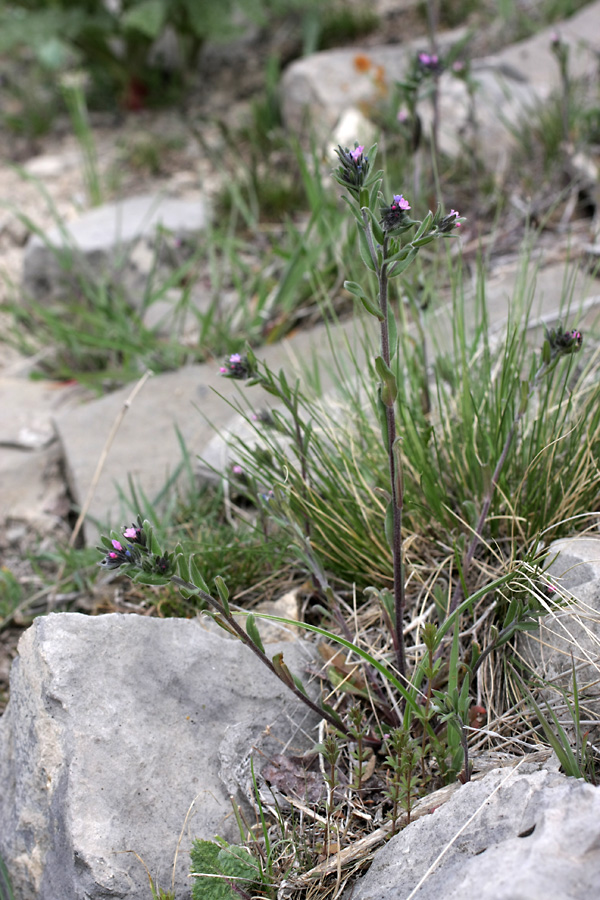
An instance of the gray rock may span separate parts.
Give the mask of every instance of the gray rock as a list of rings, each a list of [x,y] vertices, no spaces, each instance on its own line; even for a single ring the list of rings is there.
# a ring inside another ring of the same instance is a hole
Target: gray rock
[[[2,420],[0,426],[0,446],[7,446],[27,450],[42,449],[54,441],[56,437],[51,417],[60,410],[78,405],[87,395],[79,386],[58,384],[0,375],[0,408],[2,412]]]
[[[382,67],[388,86],[405,77],[408,63],[417,51],[427,48],[427,39],[423,38],[401,45],[386,45],[367,48],[363,51],[359,48],[327,50],[294,61],[284,72],[281,84],[282,114],[286,126],[301,136],[305,134],[307,125],[312,125],[318,138],[324,142],[328,140],[339,120],[348,109],[366,109],[381,99],[381,92],[371,70],[360,74],[355,65],[356,55],[366,55],[372,62],[372,71],[377,67]],[[464,37],[466,29],[459,29],[440,35],[440,49],[447,48]],[[354,135],[357,141],[361,135]]]
[[[475,97],[476,134],[472,134],[470,101],[465,83],[446,72],[439,79],[440,149],[454,156],[463,150],[464,142],[476,138],[479,156],[492,171],[505,164],[515,141],[513,130],[538,105],[560,88],[559,66],[550,49],[551,37],[557,26],[553,26],[498,53],[473,61],[472,74],[477,86]],[[376,66],[382,67],[388,86],[405,77],[409,61],[416,51],[427,48],[427,41],[423,39],[408,44],[367,48],[364,53],[372,62],[372,69],[363,74],[357,72],[354,61],[360,49],[325,51],[296,61],[289,66],[282,79],[282,105],[284,120],[288,128],[302,135],[311,123],[320,141],[326,142],[348,109],[359,108],[364,111],[381,101],[381,87],[372,74]],[[600,42],[600,4],[597,0],[558,26],[561,39],[571,46],[569,69],[572,80],[584,79],[596,83]],[[459,29],[439,35],[441,53],[464,38],[465,30]],[[422,100],[418,110],[427,134],[431,123],[432,111],[430,100]],[[356,134],[347,142],[351,147],[354,140],[365,143],[360,134]]]
[[[124,503],[122,494],[129,498],[129,477],[152,501],[172,476],[177,483],[177,472],[183,480],[181,439],[187,449],[193,468],[197,456],[203,457],[214,436],[231,424],[233,413],[230,403],[236,403],[248,411],[255,405],[259,408],[265,407],[265,394],[258,389],[247,389],[219,374],[219,361],[152,377],[137,397],[125,416],[113,443],[91,503],[85,529],[86,540],[91,544],[97,535],[97,521],[102,528],[109,524],[116,528],[129,521],[136,510]],[[78,505],[83,505],[108,434],[132,389],[127,387],[80,407],[57,414],[55,424],[63,450],[71,494]],[[324,389],[331,385],[332,349],[345,358],[348,342],[359,360],[364,359],[363,340],[371,324],[358,319],[336,329],[318,328],[301,332],[292,338],[262,349],[258,355],[277,371],[284,366],[288,372],[293,364],[299,369],[298,359],[310,367],[313,353],[321,362],[320,374]],[[224,459],[221,442],[212,443],[208,462],[219,470]]]
[[[548,570],[557,592],[548,597],[548,614],[540,622],[539,631],[520,635],[518,646],[520,652],[540,678],[559,689],[543,690],[542,695],[556,711],[559,720],[570,738],[575,741],[574,725],[560,690],[566,691],[572,698],[574,662],[578,690],[580,697],[580,726],[583,733],[590,731],[590,740],[596,744],[600,738],[600,691],[598,686],[600,633],[600,538],[592,536],[563,539],[552,543],[548,560],[554,558]]]
[[[42,237],[34,234],[27,244],[23,266],[23,282],[26,293],[40,302],[46,302],[53,297],[77,288],[82,282],[103,283],[117,283],[132,304],[139,306],[158,255],[159,263],[165,256],[163,233],[168,232],[176,240],[195,237],[205,229],[208,219],[206,205],[158,195],[148,194],[130,198],[118,203],[110,203],[92,210],[62,228],[54,228]]]
[[[445,805],[408,826],[377,853],[370,871],[353,887],[352,900],[434,900],[463,900],[470,897],[486,900],[575,900],[600,895],[600,842],[599,838],[600,788],[545,770],[524,774],[520,771],[497,769],[459,789]]]
[[[516,142],[514,131],[561,87],[559,66],[551,50],[551,38],[558,30],[562,41],[570,46],[569,71],[571,79],[596,83],[600,48],[600,2],[595,2],[585,7],[581,12],[559,24],[540,31],[530,38],[516,43],[495,54],[473,61],[472,76],[477,86],[475,96],[475,112],[476,134],[470,135],[470,103],[465,83],[448,73],[443,74],[439,81],[440,149],[454,157],[461,152],[465,140],[476,136],[478,153],[488,168],[495,171],[504,167]],[[419,109],[426,131],[430,126],[432,112],[430,103],[421,103]]]
[[[132,852],[138,853],[162,888],[169,888],[174,857],[181,834],[175,881],[178,898],[190,897],[189,850],[193,837],[212,839],[216,833],[234,841],[239,837],[229,798],[244,802],[250,755],[256,746],[268,754],[280,739],[303,749],[313,722],[284,686],[242,645],[203,630],[197,621],[112,614],[96,617],[65,613],[38,618],[21,639],[11,675],[10,702],[0,724],[0,853],[9,868],[17,900],[103,900],[110,897],[147,900],[149,893],[147,874]],[[307,645],[286,643],[282,648],[289,667],[299,675],[310,651]],[[185,819],[194,800],[192,815]]]
[[[62,455],[58,444],[54,443],[50,446],[36,451],[25,451],[9,447],[0,447],[0,529],[6,529],[8,534],[17,523],[22,523],[42,534],[52,531],[62,524],[61,520],[67,516],[70,506],[65,483],[61,470]]]

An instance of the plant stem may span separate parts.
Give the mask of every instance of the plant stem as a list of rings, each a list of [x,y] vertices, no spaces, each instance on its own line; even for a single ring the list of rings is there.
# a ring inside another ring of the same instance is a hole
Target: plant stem
[[[403,627],[404,603],[403,552],[402,543],[402,507],[403,501],[401,485],[398,476],[394,446],[396,438],[396,422],[394,405],[386,405],[387,447],[389,463],[393,526],[392,546],[394,579],[394,603],[395,615],[393,639],[396,656],[396,667],[402,678],[406,681],[406,666]],[[387,234],[382,244],[382,262],[379,274],[379,305],[383,317],[380,324],[381,342],[381,355],[386,366],[390,366],[388,290],[388,273],[386,260],[389,247]]]
[[[252,650],[255,654],[274,675],[280,680],[306,705],[321,718],[326,720],[333,728],[344,733],[347,738],[351,736],[349,731],[342,721],[335,718],[326,711],[320,707],[298,688],[294,682],[285,680],[280,676],[276,668],[269,658],[261,650],[241,627],[232,615],[226,611],[222,605],[209,594],[198,587],[176,575],[172,575],[170,580],[175,585],[186,590],[194,592],[224,618],[227,623],[243,643]]]

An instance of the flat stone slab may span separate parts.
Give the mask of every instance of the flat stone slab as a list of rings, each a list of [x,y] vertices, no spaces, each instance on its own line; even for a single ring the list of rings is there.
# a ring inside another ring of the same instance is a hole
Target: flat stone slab
[[[0,722],[0,854],[7,865],[17,900],[148,900],[149,886],[145,870],[133,853],[138,853],[161,888],[170,889],[172,868],[181,835],[175,878],[177,900],[190,898],[189,854],[192,838],[212,839],[218,834],[233,842],[240,838],[229,797],[246,805],[250,755],[257,749],[254,762],[260,770],[263,753],[281,752],[281,741],[302,752],[311,744],[310,733],[316,718],[240,643],[203,630],[199,620],[167,619],[115,614],[94,617],[65,613],[39,617],[21,638],[11,674],[9,705]],[[287,665],[301,677],[311,652],[307,645],[297,642],[281,644]],[[281,645],[269,647],[272,656]]]
[[[267,395],[258,388],[249,388],[220,376],[218,363],[210,363],[152,377],[137,397],[125,416],[109,452],[90,506],[85,531],[86,541],[91,544],[97,537],[99,526],[119,527],[130,522],[137,512],[122,499],[130,496],[129,477],[152,500],[176,472],[182,461],[181,440],[187,449],[194,470],[197,457],[204,458],[219,472],[224,472],[230,462],[224,440],[215,439],[232,428],[241,430],[243,440],[253,440],[254,434],[249,425],[240,423],[231,404],[238,404],[245,412],[269,406]],[[256,354],[273,369],[301,373],[303,365],[310,372],[314,360],[318,360],[323,392],[336,387],[332,370],[337,363],[346,371],[345,379],[357,378],[350,361],[350,347],[360,366],[369,347],[376,348],[377,328],[374,318],[358,316],[343,325],[329,328],[322,326],[299,333],[275,345],[260,348]],[[54,422],[62,445],[71,495],[80,507],[84,503],[108,435],[133,388],[129,386],[75,409],[56,414]],[[533,301],[534,314],[555,317],[565,295],[565,266],[555,265],[541,270],[537,277]],[[520,276],[518,266],[502,274],[488,290],[488,314],[490,327],[499,326],[506,318],[515,284]],[[451,333],[450,311],[447,305],[432,311],[429,321],[431,339],[446,347]],[[579,298],[593,294],[594,288],[587,276],[576,273],[573,277],[573,311],[577,309]],[[568,327],[583,327],[583,322],[577,317]]]
[[[116,279],[134,305],[140,305],[147,280],[156,263],[155,250],[160,231],[169,232],[177,239],[195,236],[204,230],[208,222],[208,212],[205,204],[152,194],[144,194],[92,209],[76,220],[49,231],[43,236],[33,234],[27,244],[23,265],[23,284],[26,293],[41,303],[69,288],[75,289],[83,278],[94,283]]]
[[[10,532],[14,526],[33,528],[40,533],[50,532],[67,516],[71,505],[61,471],[62,454],[58,445],[55,443],[42,449],[33,451],[25,451],[9,447],[0,447],[0,531],[6,529]]]
[[[546,770],[523,773],[517,770],[495,769],[478,781],[473,781],[456,791],[449,801],[429,815],[409,825],[378,852],[368,873],[353,886],[351,900],[413,900],[463,900],[470,897],[487,900],[578,900],[600,896],[600,788]],[[527,769],[526,758],[521,769]]]
[[[559,66],[551,50],[551,41],[555,32],[570,47],[569,70],[571,80],[586,79],[595,85],[600,47],[600,1],[588,5],[574,16],[496,53],[471,61],[471,77],[476,86],[474,97],[474,111],[477,128],[476,137],[479,156],[492,172],[506,164],[510,150],[515,144],[513,129],[561,87]],[[410,61],[418,51],[427,49],[427,39],[406,44],[324,51],[293,62],[286,70],[282,79],[282,108],[286,126],[302,136],[310,124],[321,141],[330,141],[336,125],[348,110],[360,109],[368,114],[369,108],[381,103],[383,81],[388,86],[405,79]],[[465,81],[445,71],[439,79],[440,149],[453,156],[463,151],[464,142],[474,137],[471,127],[473,108]],[[442,57],[450,46],[457,44],[465,35],[464,29],[439,34],[439,46]],[[425,133],[429,133],[432,116],[431,102],[424,100],[419,103],[418,110]],[[358,57],[370,59],[370,67],[363,73],[354,64]],[[352,147],[354,140],[367,145],[367,139],[361,134],[353,134],[346,142]]]
[[[258,388],[248,388],[219,374],[219,362],[186,367],[177,371],[152,377],[137,397],[125,416],[109,452],[107,463],[102,471],[89,511],[84,533],[89,544],[97,538],[96,522],[118,527],[130,521],[136,512],[122,500],[121,491],[129,496],[128,477],[152,500],[182,464],[181,440],[187,449],[192,468],[196,470],[196,457],[201,456],[213,437],[227,427],[235,416],[232,402],[247,410],[266,407],[266,395]],[[71,492],[77,504],[84,504],[101,453],[111,428],[132,390],[132,385],[80,407],[57,415],[55,423],[63,449]],[[345,354],[346,341],[350,341],[359,359],[365,359],[361,344],[368,326],[350,322],[330,332],[323,326],[260,350],[259,355],[277,372],[282,366],[288,370],[302,362],[310,366],[313,352],[321,361],[323,386],[331,385],[332,377],[327,371],[327,357],[331,366],[334,353]]]

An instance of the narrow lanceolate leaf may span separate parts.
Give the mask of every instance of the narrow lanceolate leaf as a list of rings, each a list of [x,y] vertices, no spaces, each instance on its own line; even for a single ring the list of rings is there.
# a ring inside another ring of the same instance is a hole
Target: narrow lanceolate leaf
[[[189,566],[190,580],[194,585],[207,593],[210,593],[207,585],[199,570],[195,561],[195,557],[192,555],[189,559]]]
[[[272,658],[272,662],[278,676],[288,687],[293,688],[296,686],[292,675],[283,659],[283,653],[279,652]]]
[[[420,239],[426,232],[430,230],[432,223],[433,219],[433,215],[430,210],[425,218],[424,218],[415,235],[415,237],[412,243],[414,244],[416,240]]]
[[[236,632],[227,622],[223,617],[217,614],[211,614],[211,618],[223,629],[235,637],[239,639],[239,636]]]
[[[382,321],[384,317],[378,305],[368,297],[361,286],[355,282],[345,281],[344,284],[344,288],[357,297],[363,305],[366,310],[372,315]]]
[[[363,228],[359,228],[358,232],[359,234],[359,245],[361,257],[365,265],[369,270],[374,272],[376,268],[375,264],[372,258],[368,242]]]
[[[134,582],[147,585],[161,586],[169,583],[170,578],[149,572],[139,571],[132,579]]]
[[[229,591],[227,587],[225,582],[221,576],[216,576],[214,580],[221,601],[226,614],[229,614],[230,610],[228,601],[229,597]]]
[[[380,355],[375,360],[375,367],[382,384],[381,393],[381,399],[385,406],[392,407],[396,400],[398,392],[398,388],[396,379],[393,373]]]
[[[246,620],[246,631],[249,637],[262,653],[265,654],[264,646],[257,627],[254,615],[250,614]]]

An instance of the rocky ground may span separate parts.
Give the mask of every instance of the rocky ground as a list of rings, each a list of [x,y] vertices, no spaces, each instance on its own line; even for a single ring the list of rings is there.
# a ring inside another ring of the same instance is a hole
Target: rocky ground
[[[266,59],[275,49],[285,61],[298,52],[298,33],[296,24],[284,23],[271,34],[254,31],[230,47],[207,47],[203,54],[196,83],[181,109],[132,113],[92,114],[93,132],[106,199],[158,191],[193,202],[209,200],[220,187],[219,179],[203,152],[198,139],[217,145],[220,133],[215,121],[220,118],[231,128],[247,120],[251,101],[262,86]],[[36,612],[49,609],[41,575],[33,573],[25,555],[31,547],[50,549],[57,540],[66,540],[74,521],[68,510],[74,497],[65,479],[65,462],[58,447],[44,436],[50,417],[65,412],[65,426],[87,435],[80,410],[69,420],[69,409],[79,409],[84,393],[76,386],[41,388],[26,380],[32,364],[7,342],[0,342],[0,394],[5,397],[4,410],[13,410],[0,435],[0,451],[6,458],[24,448],[20,419],[17,412],[41,406],[29,391],[46,390],[30,448],[40,452],[36,463],[31,453],[22,454],[21,477],[28,482],[35,477],[30,468],[43,465],[46,474],[38,501],[44,507],[43,526],[40,531],[38,510],[28,510],[11,463],[2,463],[5,485],[11,482],[0,500],[0,553],[3,566],[25,582],[28,593],[38,588],[42,593]],[[14,301],[20,295],[24,249],[34,228],[46,233],[59,218],[67,224],[76,220],[87,208],[81,153],[67,119],[58,117],[47,134],[28,141],[4,130],[0,135],[0,195],[4,200],[0,213],[0,292],[2,299]],[[402,44],[416,37],[426,38],[427,25],[417,0],[379,0],[380,27],[350,48],[374,54],[374,48]],[[493,18],[494,3],[474,11],[466,23],[473,28],[471,52],[476,57],[492,54],[522,35],[522,20],[517,16],[506,22]],[[30,620],[17,613],[9,627],[0,632],[0,705],[5,696],[9,663],[22,627]],[[570,251],[572,234],[581,234],[581,246],[589,239],[590,219],[576,217],[568,236],[557,230],[548,237],[547,261],[561,262]],[[511,234],[495,274],[502,284],[503,267],[510,270],[521,235],[518,229]],[[541,5],[523,0],[514,7],[534,20]],[[113,420],[122,398],[106,403],[106,424]],[[9,336],[14,323],[8,313],[1,312],[3,332]],[[93,458],[100,448],[86,445],[81,459]],[[98,442],[105,440],[102,426],[96,429]],[[473,249],[482,235],[473,235]]]

